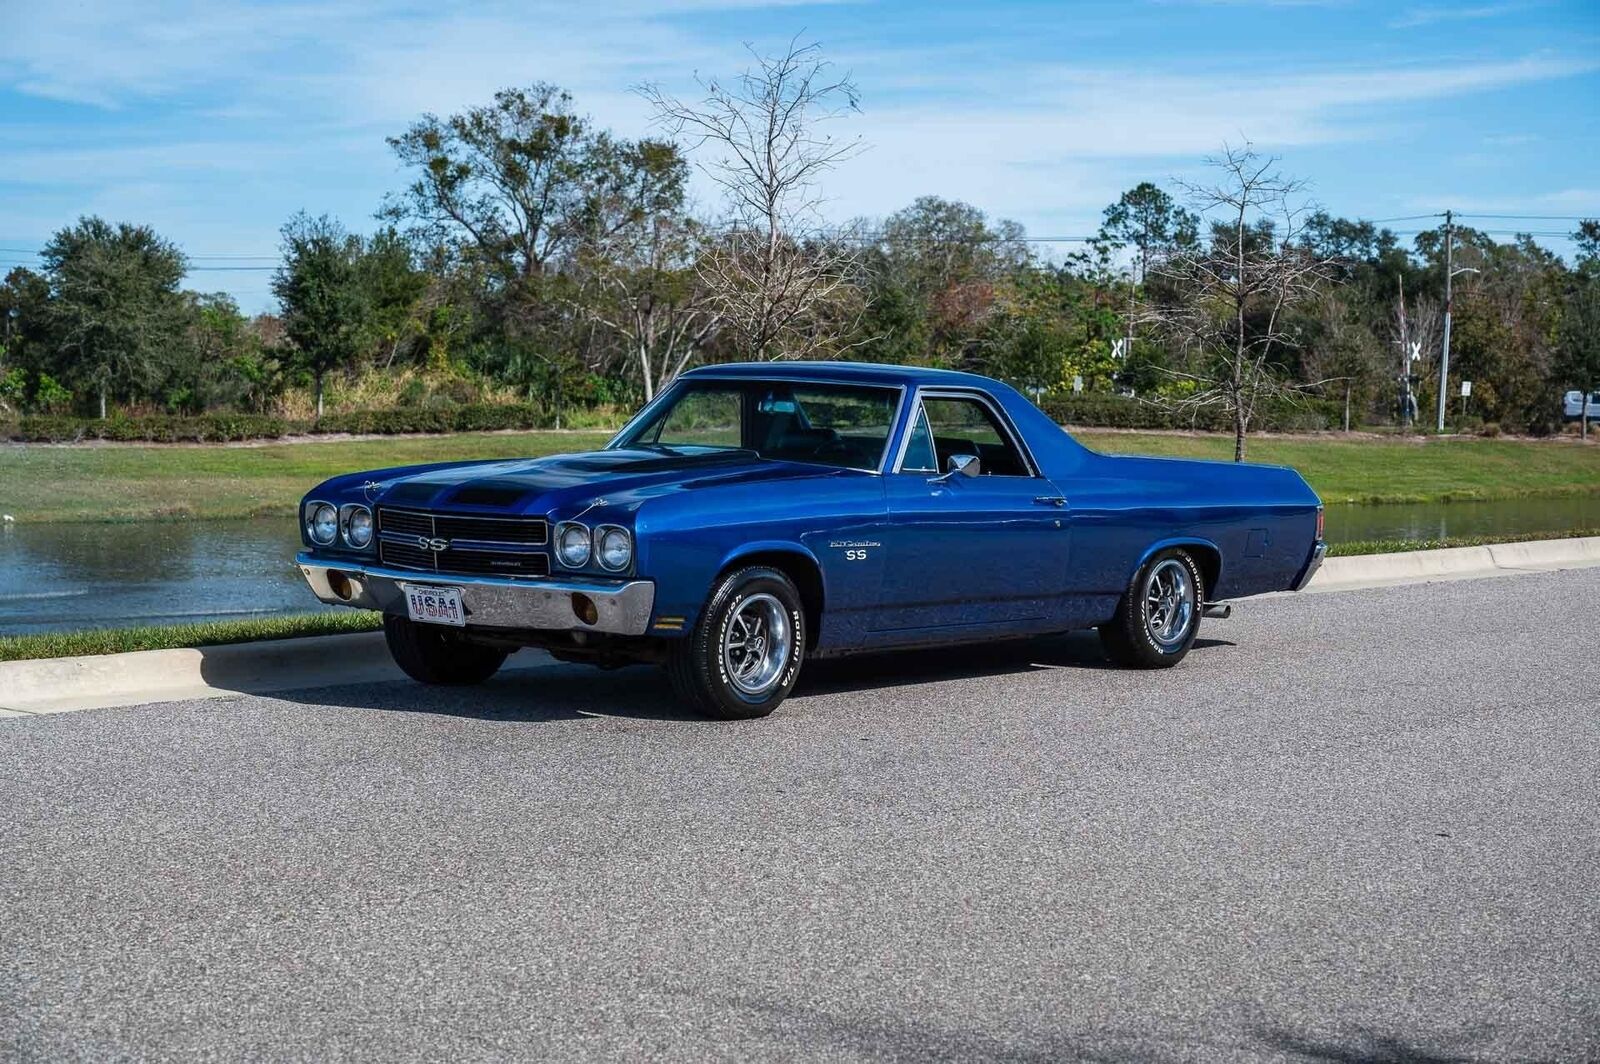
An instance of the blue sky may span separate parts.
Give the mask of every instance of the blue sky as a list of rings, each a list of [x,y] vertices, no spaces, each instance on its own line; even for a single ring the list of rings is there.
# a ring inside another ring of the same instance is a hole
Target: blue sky
[[[547,79],[571,90],[581,110],[625,136],[650,133],[648,111],[630,88],[646,80],[687,92],[695,73],[733,73],[745,63],[744,44],[776,48],[798,33],[819,43],[861,86],[862,112],[839,125],[871,146],[828,179],[826,210],[836,219],[883,216],[925,193],[962,199],[1047,237],[1091,233],[1105,204],[1135,182],[1195,175],[1206,153],[1246,138],[1310,182],[1315,200],[1339,215],[1384,218],[1437,211],[1566,216],[1600,214],[1600,3],[1476,0],[1458,4],[1319,0],[1128,0],[1112,3],[963,3],[671,0],[655,3],[412,3],[405,0],[245,3],[216,0],[0,0],[0,248],[31,250],[82,213],[152,224],[207,267],[264,265],[263,260],[198,256],[273,256],[280,224],[294,211],[328,212],[366,230],[383,195],[404,183],[384,140],[425,110],[444,113],[486,100],[497,87]],[[270,308],[266,272],[206,269],[190,275],[192,288],[233,291],[248,312]],[[1485,228],[1571,229],[1566,221],[1478,219]],[[700,188],[707,212],[717,207],[709,187]],[[7,249],[0,267],[29,258]]]

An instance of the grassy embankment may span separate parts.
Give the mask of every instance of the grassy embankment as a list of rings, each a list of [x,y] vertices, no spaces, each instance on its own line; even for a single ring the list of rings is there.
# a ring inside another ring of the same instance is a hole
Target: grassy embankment
[[[381,615],[364,611],[343,610],[335,612],[189,624],[35,634],[0,638],[0,662],[208,646],[278,639],[372,631],[381,627]]]
[[[163,517],[219,518],[291,513],[298,498],[319,480],[341,472],[412,463],[473,458],[523,457],[597,447],[609,436],[603,432],[527,432],[238,446],[0,446],[0,510],[23,522]],[[1600,448],[1559,441],[1345,439],[1328,436],[1253,439],[1249,451],[1250,460],[1299,468],[1327,503],[1427,502],[1600,492]],[[1219,436],[1082,432],[1078,438],[1104,451],[1224,459],[1231,455],[1232,440]]]

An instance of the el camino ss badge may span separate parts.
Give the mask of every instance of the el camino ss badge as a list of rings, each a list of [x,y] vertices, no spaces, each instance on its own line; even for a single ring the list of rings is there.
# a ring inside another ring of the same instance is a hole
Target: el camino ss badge
[[[862,561],[868,559],[868,548],[880,548],[882,544],[878,541],[835,540],[829,543],[830,548],[843,549],[846,561]]]
[[[435,552],[442,552],[449,548],[449,541],[442,538],[431,538],[420,535],[417,539],[417,544],[419,548]]]

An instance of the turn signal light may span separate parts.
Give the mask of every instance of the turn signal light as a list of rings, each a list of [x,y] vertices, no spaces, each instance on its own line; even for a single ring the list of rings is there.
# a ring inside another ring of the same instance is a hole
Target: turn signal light
[[[1315,539],[1319,541],[1324,538],[1324,510],[1322,506],[1318,506],[1316,513],[1316,532]]]

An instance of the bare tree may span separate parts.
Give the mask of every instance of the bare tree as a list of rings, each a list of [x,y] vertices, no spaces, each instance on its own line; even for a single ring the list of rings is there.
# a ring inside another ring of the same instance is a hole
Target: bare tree
[[[858,107],[857,89],[848,75],[836,76],[816,45],[799,45],[796,39],[779,56],[751,52],[756,64],[729,81],[700,79],[703,98],[689,102],[668,95],[657,85],[640,89],[664,128],[701,156],[701,168],[726,193],[730,222],[701,260],[700,271],[734,345],[752,358],[776,360],[837,352],[851,328],[836,311],[840,303],[852,303],[858,275],[859,241],[827,238],[820,221],[818,178],[863,148],[859,138],[836,139],[824,131],[825,124]]]
[[[1432,360],[1439,350],[1442,327],[1442,312],[1437,302],[1429,297],[1407,299],[1402,275],[1398,282],[1392,327],[1392,338],[1399,351],[1400,417],[1402,425],[1408,428],[1413,424],[1417,411],[1417,404],[1412,377],[1419,376],[1419,362]]]
[[[1231,422],[1235,438],[1234,461],[1244,459],[1247,433],[1261,402],[1269,397],[1293,395],[1318,385],[1291,385],[1282,378],[1276,359],[1298,344],[1287,322],[1287,312],[1333,283],[1334,261],[1312,254],[1298,237],[1309,208],[1301,199],[1305,183],[1280,174],[1276,157],[1262,157],[1248,147],[1224,147],[1222,154],[1206,161],[1220,173],[1214,185],[1184,184],[1198,212],[1213,221],[1209,245],[1191,250],[1177,249],[1150,267],[1170,283],[1162,301],[1146,304],[1140,315],[1168,336],[1185,356],[1185,369],[1168,371],[1189,386],[1189,392],[1162,401],[1185,410],[1221,409]]]
[[[723,319],[719,300],[703,280],[698,267],[703,255],[705,234],[701,225],[680,216],[658,216],[590,244],[581,259],[586,293],[573,306],[620,337],[639,373],[646,401],[680,374],[702,350]]]

